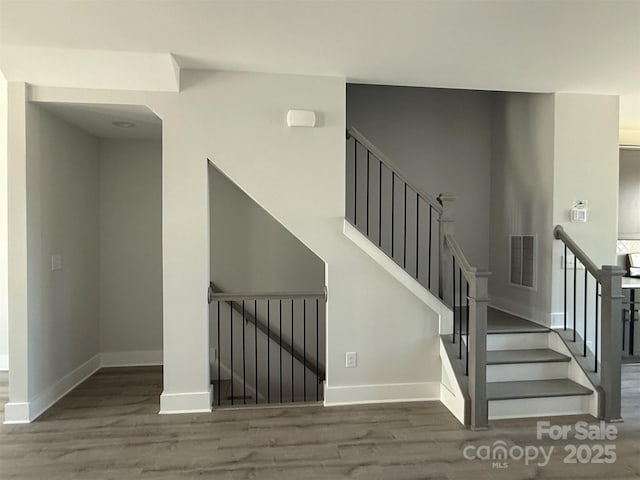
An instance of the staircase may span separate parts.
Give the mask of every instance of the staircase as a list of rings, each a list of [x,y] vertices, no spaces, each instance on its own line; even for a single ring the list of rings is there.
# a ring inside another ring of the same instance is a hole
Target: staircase
[[[569,379],[569,367],[572,357],[549,347],[549,336],[556,334],[549,329],[524,319],[490,308],[488,317],[487,340],[487,384],[488,418],[493,419],[590,413],[594,390]]]
[[[348,129],[347,134],[347,157],[346,220],[426,291],[449,310],[452,321],[440,320],[442,373],[441,400],[460,421],[474,429],[486,429],[489,420],[511,418],[582,414],[613,420],[619,419],[619,374],[616,382],[616,342],[605,340],[617,337],[614,318],[620,302],[615,286],[616,272],[606,267],[598,269],[567,235],[558,236],[570,249],[581,263],[586,265],[584,285],[584,329],[577,335],[577,294],[574,268],[573,314],[574,320],[573,330],[567,328],[567,286],[565,273],[565,331],[556,331],[520,317],[489,307],[488,284],[490,273],[472,267],[455,238],[452,210],[455,197],[444,193],[435,199],[416,187],[401,174],[397,166],[356,129]],[[586,269],[595,277],[595,308],[587,309],[587,291],[589,286]],[[595,331],[595,355],[587,350],[587,333]],[[416,287],[397,275],[397,278],[415,292]],[[584,343],[583,355],[578,354],[578,347]],[[375,258],[370,248],[362,248]]]

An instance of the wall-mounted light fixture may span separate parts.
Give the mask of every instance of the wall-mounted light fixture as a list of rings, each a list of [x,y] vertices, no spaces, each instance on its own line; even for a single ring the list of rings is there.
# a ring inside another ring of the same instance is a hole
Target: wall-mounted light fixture
[[[302,110],[289,110],[287,114],[287,123],[288,127],[315,127],[316,123],[316,115],[314,111]]]

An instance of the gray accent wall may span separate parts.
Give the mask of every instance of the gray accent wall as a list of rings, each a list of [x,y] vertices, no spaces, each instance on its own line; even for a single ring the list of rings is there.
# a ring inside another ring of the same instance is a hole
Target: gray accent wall
[[[619,177],[619,205],[618,228],[618,238],[623,239],[640,239],[640,149],[628,149],[620,148],[620,154]]]
[[[425,191],[435,196],[444,192],[454,192],[457,196],[455,209],[456,237],[473,265],[486,268],[489,263],[489,232],[492,102],[493,92],[349,84],[347,88],[347,126],[356,128],[398,165],[404,175]]]
[[[501,93],[494,96],[492,137],[493,153],[491,167],[490,268],[492,274],[489,281],[490,296],[494,305],[543,323],[547,323],[551,296],[551,279],[552,223],[554,140],[554,96],[549,94]],[[510,281],[509,235],[535,235],[534,249],[535,263],[535,288],[530,288],[512,285]]]
[[[99,143],[96,138],[64,122],[35,104],[26,103],[27,156],[27,179],[28,317],[29,392],[41,392],[99,353],[98,303],[98,245],[99,164],[98,159]],[[62,255],[62,268],[52,272],[51,257],[54,253]]]

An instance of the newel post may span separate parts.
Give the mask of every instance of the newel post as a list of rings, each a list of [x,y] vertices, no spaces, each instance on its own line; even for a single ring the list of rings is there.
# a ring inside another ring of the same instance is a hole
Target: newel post
[[[622,324],[621,320],[623,295],[621,282],[624,271],[617,266],[606,265],[600,270],[601,278],[602,307],[601,340],[601,385],[604,396],[603,409],[600,413],[604,420],[609,422],[621,420],[621,386]]]
[[[453,275],[451,263],[451,252],[445,240],[447,235],[453,235],[454,231],[453,212],[454,211],[455,195],[448,193],[442,193],[437,198],[442,207],[442,211],[439,221],[439,250],[440,254],[439,269],[439,296],[446,304],[450,299],[453,306],[453,288],[452,284],[453,280],[452,275]]]
[[[486,387],[487,341],[487,311],[489,298],[488,289],[488,280],[491,272],[485,271],[475,271],[469,284],[469,392],[471,403],[471,429],[476,430],[483,430],[488,428],[488,407]]]

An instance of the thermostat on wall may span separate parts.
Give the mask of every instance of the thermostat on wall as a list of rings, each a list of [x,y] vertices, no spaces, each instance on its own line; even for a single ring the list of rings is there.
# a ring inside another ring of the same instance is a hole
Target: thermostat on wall
[[[587,222],[587,201],[575,201],[571,209],[571,222],[578,223],[583,223]]]

